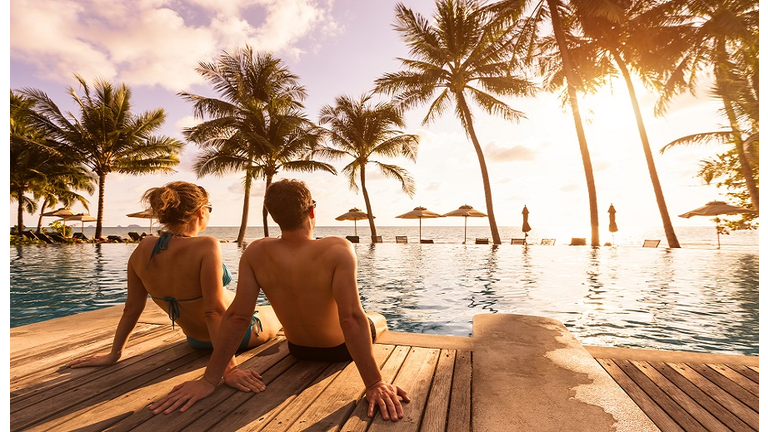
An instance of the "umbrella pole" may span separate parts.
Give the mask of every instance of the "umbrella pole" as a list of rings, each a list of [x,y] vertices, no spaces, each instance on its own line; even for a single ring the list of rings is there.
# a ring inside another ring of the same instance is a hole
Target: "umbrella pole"
[[[420,216],[419,221],[419,225],[420,231],[419,229],[420,237],[420,241],[421,243],[422,235],[422,220]]]
[[[356,220],[354,220],[354,228],[355,226],[354,231],[356,237],[357,235],[357,233]]]
[[[466,244],[467,234],[467,216],[465,216],[465,235],[464,244]]]

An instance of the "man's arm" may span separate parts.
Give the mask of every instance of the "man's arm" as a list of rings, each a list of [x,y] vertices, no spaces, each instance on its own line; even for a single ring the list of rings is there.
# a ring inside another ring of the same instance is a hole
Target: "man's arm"
[[[171,392],[163,398],[149,406],[155,415],[161,412],[168,414],[178,409],[183,413],[196,402],[212,394],[224,375],[231,360],[235,353],[252,318],[259,292],[259,288],[253,271],[247,263],[248,249],[240,260],[236,295],[232,303],[222,317],[218,335],[213,341],[214,349],[203,376],[198,380],[186,382],[173,388]],[[259,374],[251,373],[253,379],[251,391],[262,391],[266,387],[261,383]]]
[[[353,359],[366,387],[366,397],[369,403],[368,417],[374,417],[374,407],[379,406],[383,420],[396,421],[403,417],[403,410],[398,396],[402,396],[405,403],[409,401],[407,394],[403,389],[384,382],[373,354],[369,322],[362,308],[357,287],[357,262],[351,243],[345,242],[336,246],[336,266],[333,277],[332,286],[333,295],[338,307],[340,324],[345,338],[346,345]]]

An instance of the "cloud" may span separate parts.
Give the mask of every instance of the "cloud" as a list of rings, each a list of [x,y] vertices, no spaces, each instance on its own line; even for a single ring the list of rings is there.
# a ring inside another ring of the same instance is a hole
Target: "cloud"
[[[499,146],[495,141],[491,141],[484,149],[485,155],[488,160],[492,162],[504,162],[527,161],[533,161],[536,157],[536,153],[532,150],[523,146],[514,146],[510,148]]]
[[[316,33],[322,35],[337,28],[331,14],[332,3],[323,3],[311,0],[241,0],[237,1],[185,0],[172,2],[160,0],[121,1],[73,0],[39,0],[32,2],[13,0],[11,4],[10,31],[11,37],[11,58],[17,61],[32,64],[44,78],[65,81],[76,72],[88,80],[99,77],[112,81],[118,80],[133,85],[160,86],[173,91],[183,90],[203,81],[195,70],[200,61],[209,61],[224,51],[249,44],[257,50],[266,50],[297,57],[302,51],[297,44]]]

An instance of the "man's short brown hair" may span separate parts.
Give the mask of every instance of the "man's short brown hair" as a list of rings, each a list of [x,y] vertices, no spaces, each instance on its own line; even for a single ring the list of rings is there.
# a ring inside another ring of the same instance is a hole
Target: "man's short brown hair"
[[[272,184],[267,188],[264,199],[264,203],[271,216],[284,232],[299,229],[307,217],[313,205],[311,193],[304,182],[296,179],[283,179]]]

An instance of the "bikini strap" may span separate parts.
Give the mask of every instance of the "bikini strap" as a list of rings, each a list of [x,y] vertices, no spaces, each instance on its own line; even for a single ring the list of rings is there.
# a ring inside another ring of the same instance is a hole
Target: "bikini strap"
[[[175,319],[180,318],[180,313],[179,302],[186,301],[191,301],[200,299],[202,296],[197,297],[197,298],[178,300],[172,297],[165,297],[159,298],[151,297],[154,299],[165,301],[168,303],[168,315],[172,322],[172,328],[175,329]]]
[[[151,261],[155,254],[159,254],[162,250],[166,250],[169,242],[173,234],[169,232],[165,232],[159,237],[155,243],[146,268],[148,271]]]

